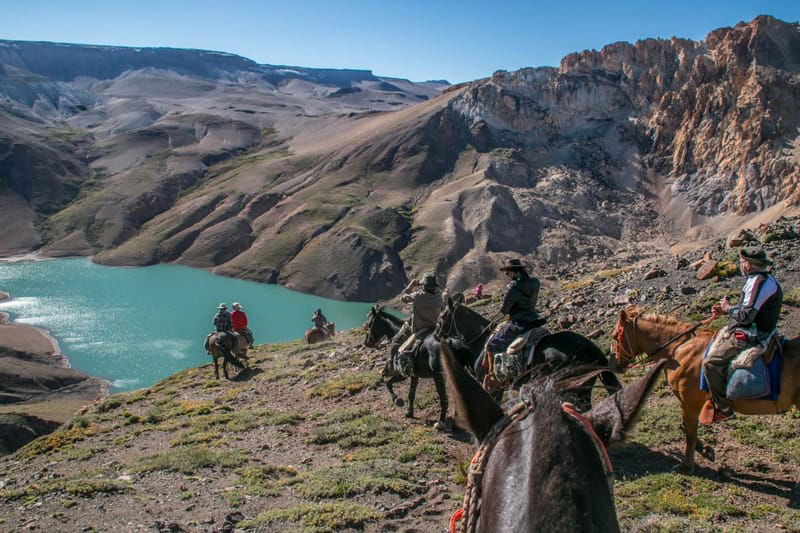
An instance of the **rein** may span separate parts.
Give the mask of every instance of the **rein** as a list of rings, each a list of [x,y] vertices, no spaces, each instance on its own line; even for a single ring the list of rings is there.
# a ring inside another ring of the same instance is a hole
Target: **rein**
[[[488,322],[486,326],[481,329],[477,335],[468,341],[464,340],[465,344],[469,345],[479,339],[488,331],[492,328],[495,319],[502,315],[498,313]],[[448,329],[455,331],[458,336],[464,338],[464,334],[460,330],[456,322],[455,311],[450,314],[449,321],[451,326]],[[444,326],[440,327],[436,326],[441,336],[444,334]],[[445,321],[441,321],[442,325]]]
[[[633,362],[637,358],[631,343],[629,341],[629,351],[624,348],[625,334],[625,327],[621,319],[617,324],[612,338],[615,342],[617,347],[617,355],[620,361],[625,360]],[[644,360],[651,359],[659,352],[667,347],[679,339],[693,333],[698,329],[711,323],[717,317],[713,315],[696,324],[690,328],[676,335],[655,348]],[[635,315],[632,322],[633,328],[633,335],[636,332],[639,315]]]
[[[449,533],[475,533],[480,510],[480,504],[482,485],[482,480],[489,457],[501,434],[510,424],[521,421],[533,411],[533,406],[526,402],[520,402],[499,420],[494,425],[482,442],[470,462],[467,478],[467,484],[462,506],[452,514],[449,523]],[[571,403],[564,402],[561,409],[580,424],[591,438],[603,461],[606,471],[606,475],[613,495],[613,468],[606,447],[590,423]],[[461,520],[461,528],[457,526]]]

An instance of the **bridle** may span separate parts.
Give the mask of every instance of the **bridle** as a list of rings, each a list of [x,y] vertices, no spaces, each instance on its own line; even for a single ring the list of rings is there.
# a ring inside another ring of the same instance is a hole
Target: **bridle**
[[[471,460],[467,476],[467,484],[462,506],[451,515],[449,526],[449,533],[474,533],[477,526],[477,521],[479,517],[483,475],[491,452],[496,445],[503,431],[512,423],[520,422],[532,413],[534,408],[531,402],[522,401],[516,405],[498,421],[494,425],[482,442]],[[593,442],[603,462],[612,496],[614,477],[613,468],[606,447],[588,420],[578,412],[573,404],[566,402],[562,404],[562,410],[581,425]],[[461,528],[457,527],[461,520]]]
[[[381,311],[376,311],[378,312],[371,313],[371,315],[364,327],[366,331],[367,335],[364,344],[368,347],[372,346],[376,346],[380,339],[374,338],[374,325]]]
[[[612,336],[615,345],[613,350],[620,364],[623,368],[636,359],[641,352],[637,345],[634,349],[631,339],[627,339],[628,348],[625,347],[626,341],[626,330],[623,319],[621,315],[616,325],[615,330]],[[632,322],[633,336],[635,337],[639,315],[637,313],[633,318]]]
[[[622,317],[618,321],[612,338],[615,343],[615,354],[622,367],[626,367],[631,362],[635,360],[637,355],[643,351],[637,345],[634,349],[632,342],[628,340],[628,349],[625,349],[626,331]],[[644,359],[655,359],[655,355],[679,339],[693,333],[698,329],[711,323],[717,317],[712,314],[710,317],[696,324],[690,328],[674,336],[652,350]],[[639,316],[637,313],[633,318],[632,322],[633,336],[636,338],[637,323]],[[674,355],[670,356],[667,357],[674,359]]]
[[[447,309],[449,325],[447,331],[456,333],[455,336],[460,337],[466,345],[470,345],[480,338],[493,327],[493,320],[491,320],[471,339],[467,341],[465,337],[458,327],[455,316],[455,307]],[[435,335],[438,338],[445,336],[453,337],[454,335],[446,334],[444,325],[445,319],[445,311],[440,316],[436,326]]]

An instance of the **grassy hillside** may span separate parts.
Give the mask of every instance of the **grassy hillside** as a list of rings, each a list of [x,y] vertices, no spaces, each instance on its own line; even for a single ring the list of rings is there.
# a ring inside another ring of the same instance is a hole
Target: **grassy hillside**
[[[464,492],[460,468],[473,452],[465,434],[443,435],[431,429],[438,409],[432,382],[420,386],[418,420],[403,419],[403,410],[393,408],[379,381],[380,353],[361,348],[361,331],[341,333],[335,341],[313,346],[296,343],[258,346],[250,369],[231,381],[214,379],[209,365],[179,373],[148,389],[112,396],[73,419],[58,432],[38,439],[4,460],[0,497],[2,529],[113,531],[124,530],[200,531],[236,523],[238,528],[267,531],[397,530],[442,531]],[[718,464],[700,460],[698,476],[679,476],[670,472],[682,447],[676,402],[662,383],[650,401],[641,424],[629,443],[614,448],[611,455],[618,474],[616,488],[617,506],[624,529],[639,531],[797,530],[800,526],[800,511],[786,508],[792,484],[800,475],[800,412],[778,417],[740,418],[704,436],[717,447]]]

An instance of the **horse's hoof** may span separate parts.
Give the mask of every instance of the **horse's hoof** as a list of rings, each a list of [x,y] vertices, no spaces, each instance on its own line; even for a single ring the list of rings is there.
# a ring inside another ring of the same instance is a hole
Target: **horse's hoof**
[[[694,471],[694,464],[688,465],[684,463],[680,463],[673,468],[673,471],[680,474],[691,475]]]
[[[412,412],[408,412],[405,414],[405,418],[412,419],[414,418],[414,414]]]
[[[397,407],[401,407],[404,406],[405,403],[403,399],[397,398],[394,402]]]
[[[441,420],[436,422],[433,426],[435,430],[445,432],[451,432],[453,429],[453,425],[452,421],[448,420]]]
[[[709,445],[705,445],[702,450],[701,453],[702,456],[711,462],[715,462],[716,457],[715,456],[715,450]]]

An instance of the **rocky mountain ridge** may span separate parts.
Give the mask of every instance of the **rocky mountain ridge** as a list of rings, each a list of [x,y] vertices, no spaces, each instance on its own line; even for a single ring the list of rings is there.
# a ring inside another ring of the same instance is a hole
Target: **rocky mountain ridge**
[[[411,277],[429,269],[439,272],[455,290],[496,277],[498,262],[519,255],[550,276],[577,262],[587,271],[611,258],[622,263],[638,261],[683,238],[686,232],[714,234],[727,224],[739,224],[768,208],[774,218],[796,203],[800,164],[797,109],[800,99],[800,33],[797,25],[765,16],[710,33],[705,41],[651,39],[568,55],[558,68],[521,69],[448,89],[439,96],[394,80],[349,82],[349,86],[319,85],[297,78],[277,83],[215,80],[147,67],[94,86],[103,103],[66,117],[67,131],[48,130],[47,141],[18,143],[4,161],[15,161],[16,176],[29,175],[20,145],[65,153],[61,161],[79,161],[53,179],[66,192],[51,199],[41,193],[16,196],[8,205],[44,204],[16,240],[47,255],[93,254],[100,263],[133,265],[172,261],[337,298],[373,300],[394,296]],[[31,122],[46,116],[45,105],[27,107],[17,102],[4,112],[23,124],[16,131],[25,136]]]

